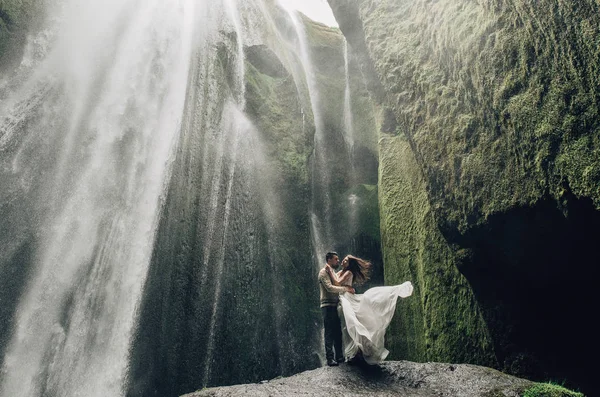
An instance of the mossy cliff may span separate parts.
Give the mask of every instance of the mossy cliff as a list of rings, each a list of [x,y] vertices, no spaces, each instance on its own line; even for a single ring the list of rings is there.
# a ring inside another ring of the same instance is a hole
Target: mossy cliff
[[[423,360],[451,359],[479,362],[492,356],[501,370],[532,378],[565,380],[583,389],[592,387],[591,356],[586,353],[599,347],[585,305],[595,301],[593,280],[598,280],[598,257],[595,242],[600,224],[600,137],[598,111],[600,95],[600,5],[592,0],[576,2],[543,0],[535,2],[520,0],[453,1],[329,0],[342,31],[358,54],[372,93],[383,109],[382,130],[389,136],[381,141],[380,199],[387,284],[402,281],[406,274],[415,276],[420,284],[417,317],[425,318],[415,332],[397,337],[419,340],[405,358]],[[474,350],[465,353],[462,339],[450,337],[443,350],[436,350],[431,335],[454,335],[454,322],[427,322],[450,313],[471,329]],[[410,167],[400,168],[394,155],[382,156],[401,140]],[[437,269],[442,273],[461,271],[448,280],[426,269]],[[403,203],[417,201],[424,203],[414,211],[402,208]],[[432,305],[428,295],[448,296]],[[409,250],[414,240],[421,241],[421,250]],[[407,184],[422,177],[420,186]],[[399,171],[415,175],[398,177]],[[407,347],[393,347],[403,353]],[[464,295],[455,290],[465,287]]]
[[[331,225],[334,231],[334,245],[330,247],[344,254],[349,253],[370,259],[375,266],[372,281],[362,289],[383,283],[383,278],[377,198],[378,146],[374,104],[367,90],[354,53],[347,45],[339,29],[327,27],[303,17],[310,46],[310,50],[317,74],[317,85],[320,97],[317,106],[321,114],[324,129],[323,134],[327,160],[325,164],[332,178],[327,187],[332,206]],[[346,89],[349,89],[349,103],[345,104]],[[349,111],[351,120],[346,119],[345,111]]]
[[[380,143],[380,200],[382,245],[384,249],[385,279],[388,284],[399,283],[410,279],[415,287],[415,296],[399,301],[397,314],[388,333],[388,342],[391,352],[390,358],[448,362],[475,362],[488,366],[496,366],[491,339],[468,282],[455,266],[455,259],[447,242],[436,227],[432,209],[427,196],[424,179],[406,138],[401,135],[382,137]]]

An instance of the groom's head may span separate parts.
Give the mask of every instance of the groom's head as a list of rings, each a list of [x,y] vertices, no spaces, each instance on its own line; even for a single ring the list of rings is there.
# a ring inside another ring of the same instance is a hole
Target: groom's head
[[[335,252],[328,252],[326,255],[326,261],[328,265],[335,269],[339,266],[339,257],[337,253]]]

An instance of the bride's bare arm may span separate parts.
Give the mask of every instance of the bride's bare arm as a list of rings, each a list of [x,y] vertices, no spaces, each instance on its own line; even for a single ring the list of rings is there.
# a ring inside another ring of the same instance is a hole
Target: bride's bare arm
[[[346,283],[348,284],[347,281],[350,280],[349,286],[350,285],[351,287],[352,283],[352,274],[350,271],[346,270],[347,271],[342,271],[340,276],[338,278],[339,283],[341,284]]]
[[[331,267],[327,266],[326,269],[331,279],[332,284],[336,286],[340,286],[340,284],[338,276],[333,270]]]
[[[338,273],[335,273],[332,269],[328,267],[327,270],[331,278],[333,286],[334,285],[339,286],[351,278],[352,274],[350,271],[344,270]]]

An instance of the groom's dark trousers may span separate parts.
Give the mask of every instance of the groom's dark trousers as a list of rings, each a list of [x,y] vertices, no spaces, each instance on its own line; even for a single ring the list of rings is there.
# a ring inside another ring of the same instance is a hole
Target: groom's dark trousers
[[[337,306],[326,306],[321,308],[323,317],[324,327],[324,339],[326,359],[329,361],[334,359],[334,347],[335,351],[336,361],[343,361],[342,338],[341,323],[338,315]]]

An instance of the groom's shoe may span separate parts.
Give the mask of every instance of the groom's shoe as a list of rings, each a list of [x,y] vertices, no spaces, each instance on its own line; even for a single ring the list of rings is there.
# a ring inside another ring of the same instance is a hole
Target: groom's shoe
[[[335,360],[338,364],[339,366],[339,364],[343,364],[345,363],[345,359],[343,358],[339,358]]]
[[[327,361],[327,365],[330,366],[338,366],[338,362],[332,359],[328,359]]]

